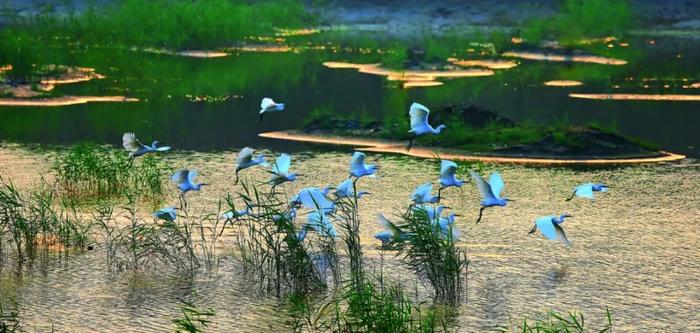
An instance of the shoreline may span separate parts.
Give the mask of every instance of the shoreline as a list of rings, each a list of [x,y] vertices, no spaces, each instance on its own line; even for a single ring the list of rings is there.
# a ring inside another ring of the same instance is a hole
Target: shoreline
[[[687,156],[663,151],[659,151],[657,156],[644,157],[640,156],[597,158],[588,157],[576,158],[572,157],[566,158],[543,157],[500,155],[485,155],[454,149],[446,149],[430,147],[413,147],[410,152],[405,151],[404,142],[383,140],[363,139],[345,136],[318,135],[302,133],[294,131],[274,131],[257,134],[259,137],[282,140],[310,143],[343,146],[352,146],[361,151],[397,154],[422,158],[438,158],[462,161],[510,164],[575,166],[589,165],[620,165],[649,163],[670,162],[683,160]]]

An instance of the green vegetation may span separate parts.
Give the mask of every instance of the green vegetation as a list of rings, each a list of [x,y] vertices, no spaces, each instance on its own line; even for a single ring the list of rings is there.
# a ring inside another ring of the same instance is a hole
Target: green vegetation
[[[531,43],[536,43],[543,40],[555,40],[566,46],[572,46],[581,45],[583,39],[598,38],[612,36],[620,36],[630,27],[632,20],[632,11],[627,0],[563,0],[559,12],[550,17],[533,19],[525,23],[521,30],[521,36]]]
[[[65,154],[59,154],[51,167],[56,176],[56,183],[61,194],[69,198],[78,199],[103,199],[124,196],[127,192],[136,193],[150,200],[157,201],[163,194],[163,177],[166,171],[166,167],[156,156],[147,155],[137,160],[130,160],[124,151],[116,150],[90,143],[83,143],[72,146]]]
[[[19,315],[18,306],[16,302],[12,302],[8,310],[7,305],[3,306],[3,302],[0,300],[0,333],[8,333],[21,332],[21,324],[18,315]]]
[[[528,319],[523,319],[522,324],[515,324],[511,323],[511,328],[502,330],[505,332],[538,333],[580,333],[591,332],[608,333],[612,332],[612,316],[610,310],[606,307],[606,324],[600,328],[592,330],[584,325],[584,315],[576,312],[568,312],[566,315],[555,312],[550,312],[545,315],[541,316],[533,321],[528,321]]]
[[[203,333],[211,322],[209,318],[215,315],[215,313],[213,309],[202,310],[196,307],[193,303],[184,301],[180,308],[183,317],[175,319],[172,321],[175,325],[175,333]]]

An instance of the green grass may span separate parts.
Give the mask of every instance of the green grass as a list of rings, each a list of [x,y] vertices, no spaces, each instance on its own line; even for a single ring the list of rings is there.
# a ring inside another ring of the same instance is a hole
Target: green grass
[[[182,313],[182,317],[172,320],[172,321],[175,326],[175,333],[203,333],[211,322],[209,318],[215,316],[215,311],[212,309],[202,310],[196,307],[193,303],[189,302],[183,301],[180,310]]]
[[[166,167],[157,156],[147,155],[131,161],[126,152],[105,147],[90,143],[81,143],[73,146],[66,152],[59,153],[51,168],[56,177],[56,183],[61,194],[69,198],[79,200],[100,200],[123,197],[128,193],[135,194],[154,201],[160,200],[164,192],[163,179],[166,174]]]
[[[611,311],[606,307],[606,322],[601,328],[591,328],[585,325],[584,316],[582,313],[574,312],[570,312],[563,314],[556,312],[549,312],[534,319],[530,320],[527,318],[523,319],[521,323],[511,323],[510,329],[505,329],[501,332],[541,333],[584,333],[586,332],[611,333],[613,325]]]

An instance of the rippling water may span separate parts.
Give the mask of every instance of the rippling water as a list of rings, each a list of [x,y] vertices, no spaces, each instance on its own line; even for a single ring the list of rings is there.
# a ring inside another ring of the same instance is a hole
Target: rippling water
[[[485,166],[484,172],[500,171],[507,183],[503,195],[515,200],[508,207],[488,209],[478,227],[474,223],[478,210],[477,191],[470,182],[461,190],[445,190],[445,203],[462,215],[456,223],[462,231],[462,244],[470,256],[468,299],[458,310],[456,322],[464,332],[489,330],[508,323],[510,315],[515,320],[551,309],[560,311],[579,310],[585,314],[587,324],[602,324],[606,306],[611,308],[616,331],[654,331],[675,332],[700,330],[700,283],[700,237],[699,228],[700,168],[688,163],[589,170],[516,166]],[[29,330],[48,331],[52,322],[56,332],[166,331],[172,328],[171,320],[179,315],[178,300],[192,299],[199,307],[216,309],[212,332],[286,331],[284,312],[275,299],[258,296],[241,276],[240,264],[225,254],[217,274],[197,274],[193,278],[159,271],[108,273],[103,252],[99,249],[19,270],[12,263],[4,262],[0,269],[0,299],[15,298]],[[400,213],[407,205],[407,197],[415,186],[436,177],[438,162],[391,156],[369,155],[368,160],[381,166],[379,177],[362,179],[359,185],[373,194],[362,200],[362,240],[369,265],[377,267],[381,260],[372,234],[380,230],[373,217],[380,210],[390,215]],[[204,192],[193,195],[191,205],[210,205],[220,195],[230,190],[231,162],[235,152],[224,152],[217,154],[171,155],[170,162],[175,166],[198,166],[202,179],[215,184]],[[327,152],[295,155],[294,170],[309,175],[286,187],[289,194],[304,186],[336,184],[345,178],[349,153]],[[575,216],[563,226],[573,245],[569,248],[527,233],[536,216],[570,212]],[[573,186],[585,181],[601,181],[611,185],[612,190],[593,201],[582,200],[564,201]],[[392,254],[384,256],[384,273],[412,291],[418,282]],[[247,177],[261,179],[265,174],[258,170],[248,170]],[[418,298],[427,300],[426,292],[418,285]],[[466,168],[460,168],[460,175],[466,178]],[[323,172],[311,172],[319,166]]]

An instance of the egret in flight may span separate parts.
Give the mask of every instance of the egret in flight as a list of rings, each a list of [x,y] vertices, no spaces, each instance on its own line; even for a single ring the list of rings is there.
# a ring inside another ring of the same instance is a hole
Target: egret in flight
[[[123,147],[129,152],[129,157],[133,159],[134,158],[144,155],[148,153],[158,152],[162,152],[170,150],[171,148],[170,146],[166,146],[158,147],[159,142],[154,140],[151,146],[142,144],[136,137],[134,133],[124,133],[122,139],[123,143]]]
[[[488,183],[477,173],[471,170],[469,172],[476,183],[478,189],[482,198],[481,205],[482,206],[479,211],[479,215],[476,222],[477,224],[480,222],[482,215],[484,209],[495,206],[506,206],[508,201],[513,201],[506,198],[501,198],[500,194],[505,185],[499,173],[496,172],[492,173]]]
[[[529,233],[530,234],[534,233],[538,228],[545,238],[551,240],[557,240],[561,242],[566,246],[570,246],[570,242],[567,237],[561,225],[564,222],[565,218],[574,217],[571,215],[566,213],[557,217],[553,215],[538,218]]]
[[[432,190],[433,186],[431,182],[428,182],[424,184],[417,187],[415,191],[411,195],[411,199],[415,204],[438,203],[438,196],[432,196]]]
[[[383,227],[384,231],[379,232],[374,235],[375,238],[381,241],[383,246],[393,242],[402,242],[407,240],[411,237],[409,234],[403,231],[393,223],[388,220],[382,213],[378,213],[377,217],[379,225]]]
[[[264,97],[266,98],[263,98],[260,105],[261,109],[259,112],[259,123],[261,123],[263,118],[264,113],[277,112],[284,110],[286,104],[282,103],[278,103],[274,102],[274,100],[268,97]]]
[[[574,188],[574,190],[570,197],[565,200],[568,201],[572,200],[574,196],[585,198],[594,199],[594,192],[607,192],[610,187],[601,183],[585,183]]]
[[[283,153],[276,160],[270,172],[272,175],[268,183],[272,185],[273,191],[276,186],[289,181],[295,181],[298,175],[289,171],[291,164],[291,157],[289,154]]]
[[[250,211],[248,208],[241,210],[230,210],[220,215],[221,218],[227,220],[233,220],[244,216],[250,214]]]
[[[364,176],[374,175],[377,169],[377,166],[372,164],[365,164],[365,159],[366,155],[361,152],[355,152],[352,157],[349,168],[350,177],[356,177],[355,181]]]
[[[195,180],[198,174],[196,170],[181,169],[172,174],[171,180],[177,185],[181,192],[181,195],[184,196],[188,192],[193,190],[198,191],[200,190],[202,186],[206,186],[210,184],[202,183],[196,183]]]
[[[440,133],[440,132],[447,127],[444,125],[439,125],[438,127],[434,128],[428,123],[428,119],[430,111],[428,108],[421,104],[413,102],[409,110],[410,121],[410,125],[411,129],[409,131],[412,135],[408,144],[405,151],[410,151],[414,139],[418,136],[426,134],[432,134],[436,135]]]
[[[306,208],[314,210],[320,210],[324,212],[331,212],[335,210],[335,203],[326,197],[323,191],[317,188],[313,187],[309,187],[300,190],[298,194],[293,197],[290,201],[290,205],[294,207],[300,205]]]
[[[330,237],[334,238],[337,237],[337,232],[329,217],[325,214],[323,210],[317,210],[312,212],[308,216],[308,220],[306,226],[304,226],[314,230],[320,235],[326,237]]]
[[[455,220],[458,215],[454,213],[450,213],[447,217],[440,217],[436,224],[439,227],[442,234],[446,239],[451,236],[450,240],[454,241],[458,240],[461,234],[461,233],[454,225]]]
[[[439,179],[441,186],[438,191],[437,202],[439,202],[441,198],[441,191],[446,188],[451,187],[461,187],[465,181],[457,179],[455,174],[457,170],[457,163],[447,160],[442,160],[441,165]]]
[[[156,211],[152,214],[156,219],[160,219],[168,222],[172,222],[176,220],[176,207],[166,207],[168,208],[163,208]]]
[[[442,212],[445,208],[450,208],[443,205],[438,205],[434,207],[429,205],[417,205],[413,207],[413,211],[414,213],[418,213],[420,212],[425,214],[430,221],[436,221],[441,216]]]
[[[238,183],[238,173],[242,170],[246,169],[253,166],[260,165],[266,168],[268,165],[263,154],[259,154],[256,156],[254,156],[254,152],[252,148],[246,147],[240,151],[238,156],[236,160],[236,171],[235,169],[236,179],[234,185]]]
[[[352,180],[348,178],[335,187],[332,192],[336,199],[351,198],[355,197],[355,194]],[[357,198],[360,199],[361,197],[370,193],[366,191],[357,191]],[[323,190],[324,194],[330,193],[332,189],[328,187]]]

